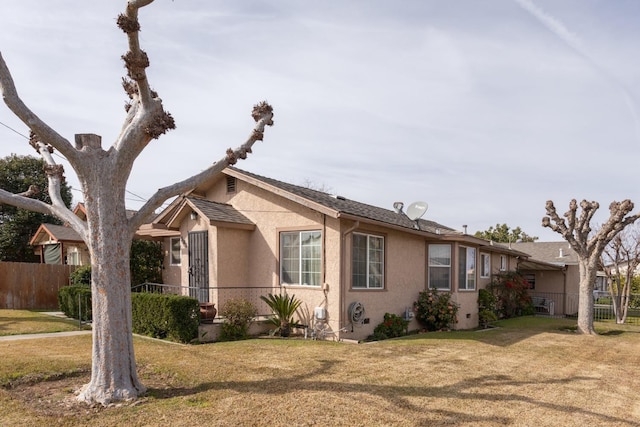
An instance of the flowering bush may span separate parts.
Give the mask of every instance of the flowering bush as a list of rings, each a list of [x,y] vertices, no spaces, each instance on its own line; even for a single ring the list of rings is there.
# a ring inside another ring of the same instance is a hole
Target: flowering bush
[[[427,331],[436,331],[449,329],[458,321],[457,317],[458,307],[451,299],[451,294],[446,292],[444,293],[439,293],[435,290],[427,290],[419,293],[419,297],[413,306],[417,319]]]
[[[531,298],[528,293],[530,285],[519,272],[507,272],[495,276],[494,280],[487,286],[487,290],[491,292],[496,298],[495,310],[500,318],[507,318],[525,315],[534,314]]]
[[[407,330],[409,322],[401,317],[390,313],[385,313],[383,322],[376,326],[374,330],[374,334],[369,338],[373,340],[382,340],[390,338],[399,337],[407,334]]]

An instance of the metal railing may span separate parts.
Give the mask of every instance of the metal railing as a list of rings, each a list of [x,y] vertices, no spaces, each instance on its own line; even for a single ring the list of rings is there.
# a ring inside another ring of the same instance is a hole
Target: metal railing
[[[528,293],[538,304],[542,298],[548,301],[553,301],[554,311],[553,315],[558,316],[577,317],[579,302],[579,293],[560,293],[538,292],[532,291]],[[594,321],[610,321],[615,322],[616,318],[611,294],[606,291],[594,291]],[[629,305],[625,324],[640,325],[640,294],[632,294],[629,298]],[[537,314],[549,315],[548,311],[538,306],[536,309],[536,304],[533,304]]]
[[[145,283],[132,288],[132,292],[149,292],[190,296],[198,299],[199,303],[213,303],[219,312],[226,302],[233,299],[243,299],[252,303],[256,308],[259,316],[267,316],[272,314],[271,310],[265,302],[259,297],[271,294],[280,294],[283,289],[279,286],[260,287],[254,286],[246,286],[194,287],[175,285],[151,283]]]

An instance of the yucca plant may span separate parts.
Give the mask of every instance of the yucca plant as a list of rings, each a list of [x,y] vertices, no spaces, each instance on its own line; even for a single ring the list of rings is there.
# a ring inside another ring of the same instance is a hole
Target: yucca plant
[[[290,296],[286,294],[282,295],[277,295],[269,294],[266,296],[259,297],[269,306],[273,313],[273,317],[269,319],[276,327],[274,333],[287,338],[291,332],[291,325],[293,322],[293,316],[302,303],[302,301],[295,298],[295,295]]]

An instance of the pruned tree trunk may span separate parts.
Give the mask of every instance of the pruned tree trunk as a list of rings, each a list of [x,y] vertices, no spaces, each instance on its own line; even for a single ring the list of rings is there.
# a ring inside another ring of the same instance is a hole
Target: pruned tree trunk
[[[579,259],[579,274],[580,278],[579,285],[579,301],[577,327],[579,333],[592,335],[596,333],[593,325],[594,319],[594,307],[593,292],[598,268],[598,264],[589,259]]]
[[[53,130],[25,105],[18,95],[12,78],[4,60],[0,54],[0,92],[6,105],[32,130],[30,143],[45,160],[51,204],[29,198],[33,192],[14,194],[0,189],[0,202],[35,211],[56,216],[70,225],[83,239],[90,251],[92,271],[93,329],[92,371],[90,383],[83,387],[77,398],[81,401],[106,405],[112,402],[137,398],[145,389],[137,377],[133,343],[129,260],[132,240],[136,231],[167,199],[185,192],[214,177],[239,159],[245,159],[256,141],[262,140],[265,127],[273,125],[273,109],[268,103],[262,102],[254,106],[252,116],[256,123],[251,133],[244,143],[235,149],[227,149],[225,155],[207,169],[187,179],[160,189],[132,216],[128,219],[125,204],[126,185],[135,160],[150,142],[175,127],[173,119],[163,108],[161,99],[149,86],[145,70],[149,63],[146,53],[140,49],[139,36],[138,10],[154,0],[128,0],[125,12],[117,18],[118,25],[127,35],[130,50],[123,56],[129,79],[123,80],[123,86],[130,100],[126,107],[127,114],[120,135],[108,150],[102,149],[100,136],[89,134],[76,135],[75,146]],[[63,168],[54,161],[52,154],[55,148],[69,161],[76,172],[82,188],[87,214],[86,222],[77,217],[64,203],[60,195]]]
[[[546,206],[547,215],[542,220],[542,227],[548,227],[560,234],[567,241],[578,256],[580,274],[578,320],[577,324],[578,332],[585,334],[595,334],[594,323],[594,309],[593,292],[600,259],[605,248],[626,226],[636,221],[640,215],[628,215],[634,208],[633,203],[628,199],[621,202],[612,202],[609,207],[610,215],[606,223],[596,232],[592,233],[590,222],[599,207],[599,203],[583,200],[580,204],[581,212],[578,217],[578,205],[575,199],[570,202],[569,209],[564,215],[566,221],[558,215],[555,207],[552,201],[547,201]]]

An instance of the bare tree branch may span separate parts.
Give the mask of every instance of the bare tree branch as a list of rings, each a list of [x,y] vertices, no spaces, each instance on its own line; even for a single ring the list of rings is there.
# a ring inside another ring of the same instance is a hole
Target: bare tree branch
[[[171,197],[176,196],[194,188],[201,183],[210,179],[223,171],[227,166],[235,164],[238,159],[245,159],[248,154],[252,152],[252,147],[256,141],[263,140],[265,126],[273,126],[273,109],[267,102],[262,102],[253,107],[252,116],[257,123],[252,132],[245,142],[235,150],[229,149],[224,157],[202,172],[175,184],[159,189],[137,212],[134,216],[130,218],[129,225],[130,231],[133,235],[140,226],[148,220],[155,210]]]
[[[64,138],[56,132],[45,123],[23,103],[16,90],[13,79],[3,58],[0,52],[0,89],[4,102],[13,113],[33,132],[42,140],[54,147],[63,155],[71,161],[77,157],[76,149]]]

